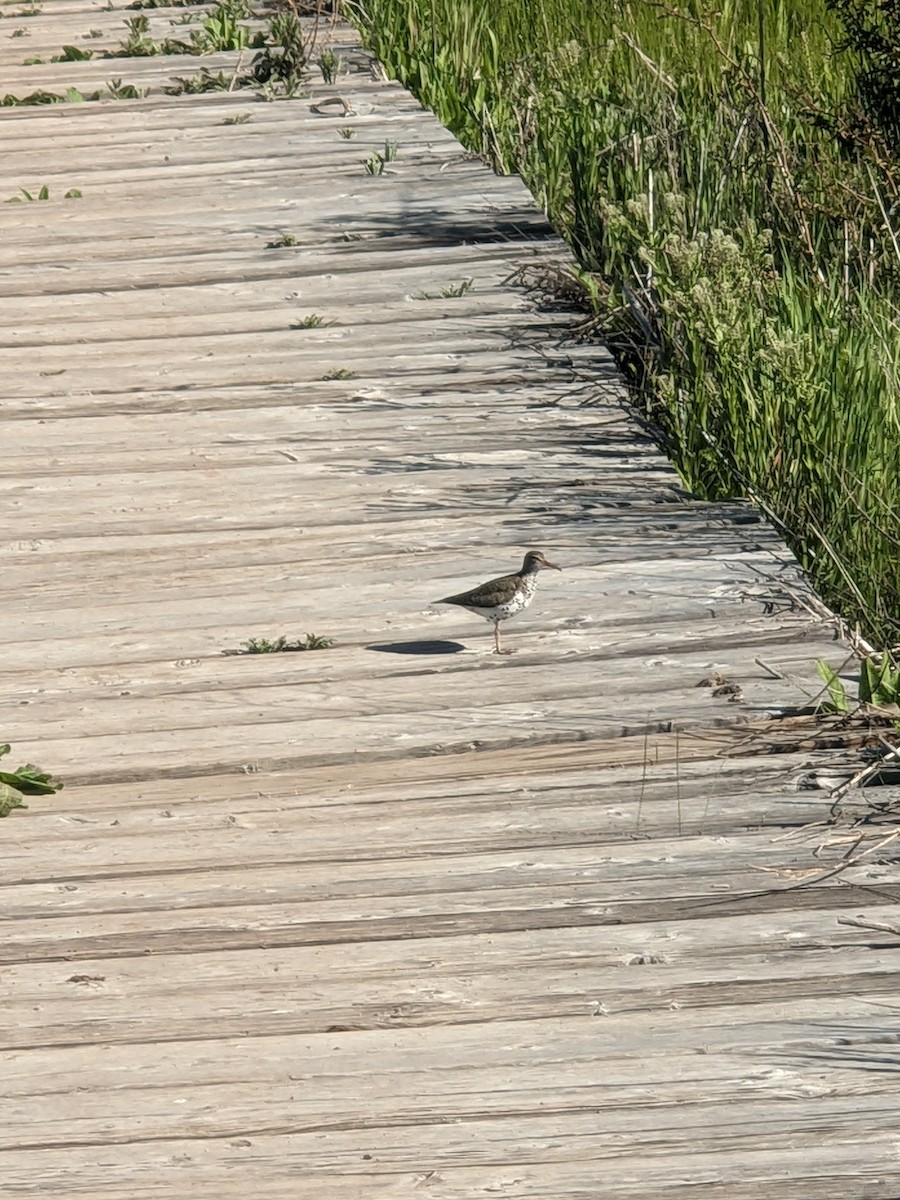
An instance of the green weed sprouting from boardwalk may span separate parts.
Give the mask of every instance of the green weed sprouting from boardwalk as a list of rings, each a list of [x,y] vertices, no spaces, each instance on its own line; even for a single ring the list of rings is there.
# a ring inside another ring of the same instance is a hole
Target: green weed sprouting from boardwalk
[[[184,54],[201,55],[227,51],[241,50],[264,44],[263,35],[252,35],[249,29],[241,23],[252,15],[244,0],[219,0],[218,4],[203,16],[199,29],[190,29],[187,41],[170,37],[157,40],[150,34],[150,19],[143,13],[125,20],[127,35],[118,50],[106,52],[102,57],[147,57]],[[73,48],[64,46],[64,51]]]
[[[450,284],[446,285],[436,292],[422,291],[416,295],[416,299],[430,300],[442,298],[446,299],[453,298],[460,298],[468,293],[474,286],[474,281],[471,277],[454,284]]]
[[[311,313],[304,316],[291,324],[290,328],[295,330],[308,329],[327,327],[335,323],[319,315],[321,314]]]
[[[0,770],[0,818],[6,817],[15,809],[28,807],[24,802],[25,796],[52,794],[62,789],[63,785],[53,779],[52,775],[27,762],[13,771]],[[0,759],[10,753],[12,747],[8,744],[2,744],[0,748]]]
[[[751,496],[773,518],[829,603],[883,646],[900,640],[900,163],[859,83],[860,53],[842,47],[848,36],[836,10],[871,12],[860,0],[723,0],[717,5],[699,0],[512,0],[488,6],[479,0],[358,0],[346,7],[389,72],[412,90],[465,144],[502,172],[517,170],[578,257],[586,304],[629,378],[636,401],[690,488],[704,497]]]
[[[22,97],[9,93],[0,98],[0,107],[35,106],[62,103],[77,103],[94,102],[104,99],[126,100],[143,98],[147,93],[147,89],[138,88],[130,84],[124,84],[121,79],[113,79],[107,83],[105,92],[97,91],[90,93],[83,93],[73,87],[68,88],[64,94],[54,93],[43,90],[39,90]]]
[[[334,639],[316,634],[307,634],[304,640],[292,640],[283,635],[273,639],[261,637],[252,637],[237,649],[227,649],[221,652],[226,656],[236,656],[308,651],[328,649],[334,646]]]
[[[37,191],[31,192],[25,188],[20,188],[19,193],[8,198],[6,203],[28,203],[46,201],[51,200],[51,192],[49,186],[44,184]],[[64,192],[64,199],[80,199],[83,195],[81,189],[73,187]]]
[[[165,94],[174,96],[200,94],[216,91],[228,91],[232,88],[234,80],[232,75],[225,71],[212,72],[207,68],[201,68],[200,72],[194,76],[184,77],[174,76],[171,83],[163,88]]]
[[[327,48],[322,53],[318,59],[316,64],[319,68],[322,75],[324,84],[331,85],[335,83],[342,66],[343,62],[342,58],[334,53],[333,49]]]

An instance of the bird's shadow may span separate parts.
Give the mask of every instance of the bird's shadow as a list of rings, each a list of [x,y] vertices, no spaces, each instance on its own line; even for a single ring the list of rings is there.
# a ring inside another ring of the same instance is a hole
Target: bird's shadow
[[[387,653],[417,655],[455,654],[465,650],[465,646],[455,641],[439,640],[420,640],[416,641],[373,644],[366,646],[367,650]]]

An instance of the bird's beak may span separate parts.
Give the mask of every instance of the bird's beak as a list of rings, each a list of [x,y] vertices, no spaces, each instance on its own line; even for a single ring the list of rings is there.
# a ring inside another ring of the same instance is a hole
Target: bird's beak
[[[558,565],[553,563],[548,560],[544,559],[542,565],[545,567],[547,567],[561,571],[563,569]]]

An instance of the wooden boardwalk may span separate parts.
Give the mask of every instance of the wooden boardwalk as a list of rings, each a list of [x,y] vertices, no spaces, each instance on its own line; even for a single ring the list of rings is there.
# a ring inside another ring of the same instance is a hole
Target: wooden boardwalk
[[[205,66],[234,72],[238,55],[19,65],[69,45],[115,47],[132,12],[77,0],[45,0],[40,13],[0,21],[3,92],[95,90],[114,77],[152,89],[144,99],[3,109],[0,200],[47,186],[50,199],[0,205],[0,313],[2,741],[67,780],[66,790],[2,822],[0,1189],[3,1195],[120,1200],[470,1200],[480,1196],[530,1200],[886,1200],[900,1195],[896,1123],[900,988],[895,939],[837,923],[842,914],[890,919],[899,893],[895,870],[867,861],[826,877],[849,843],[815,823],[828,812],[824,793],[796,790],[797,775],[826,756],[775,716],[809,702],[817,656],[842,661],[825,628],[775,602],[792,570],[786,551],[748,508],[693,502],[625,413],[609,357],[568,338],[572,317],[543,311],[507,280],[519,267],[567,260],[518,180],[494,178],[394,84],[381,82],[345,47],[345,74],[307,97],[264,104],[244,90],[172,98],[161,86]],[[506,635],[517,654],[496,658],[487,624],[429,602],[514,566],[532,545],[563,565]],[[223,656],[249,637],[334,637],[334,648],[309,653]],[[698,683],[717,671],[742,688],[737,703]],[[374,177],[361,163],[393,140],[398,158]],[[185,10],[150,10],[157,37]]]

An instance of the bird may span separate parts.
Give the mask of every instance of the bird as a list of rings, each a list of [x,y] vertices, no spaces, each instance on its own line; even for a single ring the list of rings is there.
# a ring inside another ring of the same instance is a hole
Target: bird
[[[543,568],[562,570],[558,565],[547,560],[541,551],[531,550],[525,555],[521,571],[493,579],[464,593],[443,598],[434,603],[455,605],[465,608],[494,624],[495,654],[513,654],[511,649],[501,648],[499,627],[500,623],[524,610],[531,602],[535,594],[538,572]]]

